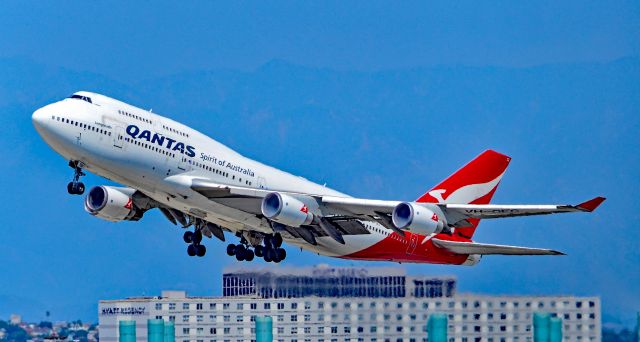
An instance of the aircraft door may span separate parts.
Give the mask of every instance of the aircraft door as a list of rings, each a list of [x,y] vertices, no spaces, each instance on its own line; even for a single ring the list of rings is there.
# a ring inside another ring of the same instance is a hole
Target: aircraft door
[[[266,181],[265,178],[261,177],[258,177],[257,180],[257,184],[259,189],[267,189]]]
[[[116,148],[121,149],[123,148],[124,136],[124,132],[123,128],[119,126],[115,126],[115,131],[113,137],[113,146]]]
[[[418,242],[418,234],[408,233],[412,235],[411,236],[409,240],[409,243],[406,252],[407,256],[408,255],[414,254],[414,252],[417,246]]]
[[[177,153],[176,156],[178,159],[178,169],[183,171],[187,171],[189,169],[189,165],[188,164],[187,159],[184,155]]]

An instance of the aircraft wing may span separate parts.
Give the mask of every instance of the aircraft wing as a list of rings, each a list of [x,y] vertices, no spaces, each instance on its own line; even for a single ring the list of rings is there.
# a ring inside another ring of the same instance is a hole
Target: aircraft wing
[[[262,217],[261,204],[264,197],[274,191],[226,185],[213,182],[206,179],[192,178],[190,188],[211,200],[223,205],[250,213]],[[313,239],[308,235],[304,235],[305,231],[311,232],[315,236],[325,236],[330,235],[339,242],[344,243],[341,235],[352,235],[371,234],[356,217],[340,215],[333,215],[326,217],[322,224],[314,223],[304,226],[305,230],[297,230],[286,227],[280,227],[295,237],[299,237],[304,239],[311,243],[315,244]],[[318,199],[318,197],[312,195],[292,193],[287,193],[292,195],[309,196]]]
[[[394,209],[401,201],[380,200],[292,193],[288,194],[311,197],[317,201],[324,215],[337,230],[338,234],[332,233],[330,228],[319,226],[313,223],[307,227],[319,236],[330,235],[335,236],[343,234],[367,234],[368,230],[360,224],[356,224],[357,220],[375,221],[403,236],[405,232],[397,228],[391,223],[391,215]],[[456,227],[463,227],[470,224],[468,219],[480,219],[540,215],[570,212],[590,212],[597,208],[606,198],[597,197],[588,201],[575,205],[502,205],[488,204],[484,205],[444,203],[425,203],[425,204],[438,206],[444,214],[449,225]],[[262,215],[261,210],[262,198],[274,191],[226,185],[199,178],[192,178],[190,188],[215,202],[256,215]]]
[[[566,255],[563,253],[558,251],[547,249],[502,245],[488,244],[472,242],[466,242],[452,241],[433,238],[432,241],[435,245],[452,253],[459,254],[499,255]]]
[[[250,188],[225,185],[199,178],[193,178],[191,181],[191,189],[214,201],[223,205],[257,215],[261,215],[261,201],[270,191]]]
[[[596,209],[605,199],[604,197],[597,197],[576,205],[504,205],[488,204],[484,205],[470,204],[436,203],[430,204],[438,206],[444,214],[449,224],[455,226],[465,226],[469,218],[481,219],[541,215],[571,212],[590,212]],[[375,216],[379,219],[381,218],[385,220],[391,215],[396,205],[402,202],[397,201],[391,201],[335,197],[323,196],[321,202],[332,208],[346,211],[358,215]]]
[[[481,219],[510,217],[523,216],[540,215],[569,212],[590,212],[596,209],[606,198],[601,197],[597,197],[576,205],[501,205],[489,204],[485,205],[465,204],[439,204],[439,206],[449,212],[464,216],[468,218],[477,218]]]

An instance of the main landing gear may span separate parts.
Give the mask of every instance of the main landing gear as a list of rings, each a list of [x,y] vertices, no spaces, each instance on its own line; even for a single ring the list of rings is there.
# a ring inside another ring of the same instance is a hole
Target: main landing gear
[[[184,242],[189,244],[187,250],[188,256],[194,256],[203,257],[206,253],[206,247],[200,244],[202,240],[202,233],[198,228],[194,231],[185,231],[183,238]]]
[[[262,258],[267,262],[273,262],[278,263],[286,258],[286,250],[281,247],[283,241],[280,234],[277,233],[273,235],[265,235],[262,244],[256,245],[253,251],[245,238],[241,237],[240,245],[229,244],[227,247],[227,254],[230,256],[234,256],[239,261],[252,261],[256,257]]]
[[[85,185],[80,181],[80,177],[85,176],[85,173],[83,173],[81,168],[82,164],[80,161],[70,161],[69,166],[74,169],[74,177],[72,182],[68,183],[67,188],[69,194],[76,195],[82,195],[85,190]]]

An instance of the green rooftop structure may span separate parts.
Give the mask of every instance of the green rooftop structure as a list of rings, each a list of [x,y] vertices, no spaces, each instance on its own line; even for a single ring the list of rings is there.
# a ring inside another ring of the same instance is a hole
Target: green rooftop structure
[[[446,314],[439,313],[435,313],[430,315],[427,322],[428,342],[447,342],[448,319]]]
[[[551,317],[550,320],[549,341],[552,342],[561,342],[563,337],[562,330],[562,321],[563,320],[558,317]]]
[[[536,312],[533,316],[533,342],[550,342],[550,320],[551,316],[545,312]]]
[[[121,342],[136,342],[136,322],[132,320],[120,320],[118,323],[119,336],[118,341]]]
[[[164,342],[164,320],[160,319],[147,319],[147,342]]]
[[[175,342],[175,323],[172,321],[166,321],[164,324],[164,342]]]
[[[259,316],[255,318],[256,342],[273,342],[273,320],[271,316]]]

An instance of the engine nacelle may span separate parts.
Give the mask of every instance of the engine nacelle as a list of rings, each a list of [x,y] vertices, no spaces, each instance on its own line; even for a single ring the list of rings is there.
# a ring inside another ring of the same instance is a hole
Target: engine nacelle
[[[439,234],[446,225],[443,214],[438,215],[432,210],[415,202],[404,202],[397,205],[394,209],[392,215],[392,223],[399,229],[400,229],[423,235]]]
[[[274,192],[265,196],[262,202],[261,209],[264,216],[269,219],[287,226],[296,227],[300,227],[301,225],[310,224],[313,220],[313,214],[309,212],[309,207],[301,201],[289,195]]]
[[[136,221],[140,219],[143,213],[133,205],[132,197],[134,190],[125,188],[118,188],[107,186],[96,186],[91,189],[85,198],[84,205],[86,211],[91,214],[102,219],[114,222],[126,220]]]

